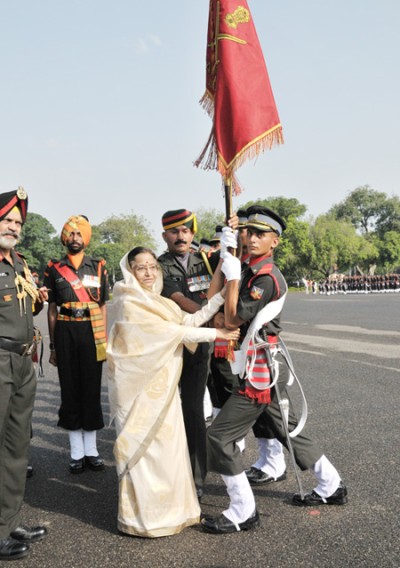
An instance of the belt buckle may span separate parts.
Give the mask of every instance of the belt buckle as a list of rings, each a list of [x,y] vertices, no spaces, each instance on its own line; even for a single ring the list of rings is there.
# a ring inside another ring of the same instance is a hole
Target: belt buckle
[[[23,344],[23,351],[21,352],[21,356],[29,356],[32,354],[32,350],[33,344]]]
[[[85,315],[85,309],[81,308],[75,308],[74,311],[74,317],[79,318],[83,318]]]

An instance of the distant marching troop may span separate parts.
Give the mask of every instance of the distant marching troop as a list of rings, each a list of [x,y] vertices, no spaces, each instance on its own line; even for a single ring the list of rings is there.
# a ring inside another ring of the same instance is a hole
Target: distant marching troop
[[[400,274],[394,274],[376,275],[342,276],[340,275],[310,282],[309,286],[313,294],[331,295],[336,294],[357,294],[380,293],[400,293]]]

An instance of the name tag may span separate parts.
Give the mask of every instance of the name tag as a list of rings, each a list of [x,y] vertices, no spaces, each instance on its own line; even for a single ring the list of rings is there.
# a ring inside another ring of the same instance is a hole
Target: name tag
[[[98,276],[90,275],[84,275],[82,282],[83,286],[87,288],[100,288],[100,280]]]
[[[210,286],[211,280],[211,276],[209,275],[204,275],[202,276],[196,276],[188,278],[187,279],[187,284],[190,292],[195,292],[203,290],[207,290]]]

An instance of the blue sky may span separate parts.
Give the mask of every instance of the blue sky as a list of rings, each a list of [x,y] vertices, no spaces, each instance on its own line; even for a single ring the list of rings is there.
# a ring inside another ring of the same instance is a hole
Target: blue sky
[[[58,232],[69,214],[86,213],[94,225],[111,215],[133,212],[146,218],[155,237],[161,233],[160,217],[166,209],[210,207],[224,210],[219,174],[200,170],[192,166],[210,134],[211,121],[198,104],[205,87],[205,51],[209,0],[178,0],[145,2],[132,0],[1,0],[0,5],[0,191],[8,191],[22,184],[30,195],[30,210],[47,217]],[[367,184],[377,190],[400,196],[400,113],[399,106],[400,2],[396,0],[304,0],[248,0],[264,54],[285,135],[285,145],[264,154],[238,171],[245,192],[233,201],[235,207],[249,200],[278,194],[299,199],[313,216],[323,213],[358,186]]]

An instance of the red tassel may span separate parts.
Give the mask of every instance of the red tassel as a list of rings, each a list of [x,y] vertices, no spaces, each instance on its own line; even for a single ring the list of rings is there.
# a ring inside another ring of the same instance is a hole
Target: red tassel
[[[270,389],[262,390],[262,391],[255,389],[250,385],[246,385],[244,390],[238,393],[244,395],[248,398],[256,400],[260,404],[268,404],[271,402],[271,398]]]
[[[222,358],[227,359],[228,357],[228,351],[229,347],[228,346],[228,342],[225,340],[220,339],[216,339],[215,341],[214,348],[214,356],[217,358]]]

